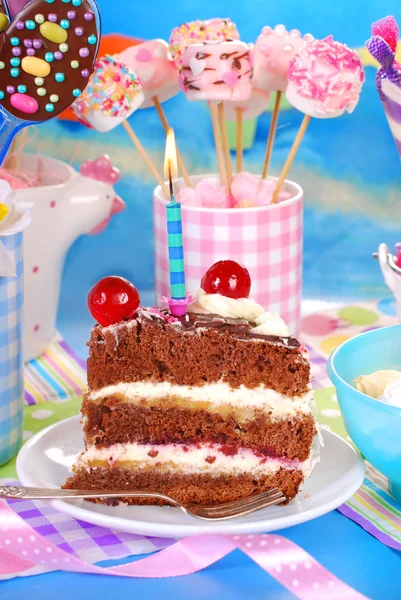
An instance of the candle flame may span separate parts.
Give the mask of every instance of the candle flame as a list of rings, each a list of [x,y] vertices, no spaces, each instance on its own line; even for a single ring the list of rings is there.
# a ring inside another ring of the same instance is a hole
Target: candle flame
[[[174,130],[170,127],[167,132],[165,152],[164,169],[164,176],[166,180],[172,179],[176,178],[178,174],[176,148]]]

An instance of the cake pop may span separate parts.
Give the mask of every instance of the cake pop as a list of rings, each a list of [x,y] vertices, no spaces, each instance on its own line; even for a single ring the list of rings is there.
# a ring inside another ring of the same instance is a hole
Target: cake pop
[[[187,46],[200,43],[207,41],[221,41],[239,39],[239,34],[235,24],[229,19],[214,18],[209,20],[198,20],[191,22],[182,24],[176,28],[172,30],[170,37],[170,49],[173,60],[180,71],[181,68],[183,54]]]
[[[363,66],[358,54],[350,49],[345,45],[335,41],[331,35],[323,40],[312,40],[302,47],[290,64],[288,74],[289,83],[286,92],[287,100],[296,108],[305,114],[317,118],[332,118],[340,116],[346,112],[352,113],[358,102],[364,78]]]
[[[143,102],[145,97],[139,79],[118,56],[105,55],[95,63],[95,69],[83,94],[76,101],[72,107],[75,114],[81,121],[100,132],[108,132],[126,120]]]
[[[15,134],[25,126],[46,121],[58,115],[72,104],[85,88],[93,68],[99,45],[100,26],[98,10],[94,0],[77,0],[73,10],[62,0],[53,0],[50,7],[48,0],[32,0],[17,15],[1,36],[0,59],[1,82],[0,87],[0,103],[5,125],[2,134],[5,141],[0,151],[0,163],[4,157]]]
[[[215,41],[191,45],[184,50],[179,80],[180,85],[189,101],[204,100],[220,102],[226,100],[245,101],[250,98],[252,91],[252,55],[247,44],[238,40],[234,41]]]

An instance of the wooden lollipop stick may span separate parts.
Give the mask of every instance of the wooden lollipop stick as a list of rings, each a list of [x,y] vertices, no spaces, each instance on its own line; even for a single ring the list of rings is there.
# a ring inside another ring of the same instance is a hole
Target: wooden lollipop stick
[[[157,96],[152,98],[153,102],[161,122],[164,128],[166,133],[170,128],[167,118],[160,102]],[[179,170],[184,180],[187,187],[193,187],[191,180],[187,171],[181,154],[177,147],[177,161]]]
[[[266,148],[265,156],[263,166],[262,175],[262,179],[266,178],[268,174],[274,143],[279,113],[282,92],[277,90],[276,97],[269,132]]]
[[[237,173],[241,172],[243,168],[243,113],[242,109],[237,107],[236,112],[236,165]]]
[[[22,129],[17,138],[18,142],[18,146],[16,156],[15,167],[16,169],[20,169],[22,161],[22,159],[25,147],[27,143],[28,136],[28,132],[29,128],[25,127],[26,128]]]
[[[230,151],[228,135],[225,115],[224,104],[222,101],[218,106],[218,112],[223,145],[224,158],[226,170],[228,187],[230,190],[232,182],[232,169]]]
[[[225,168],[225,164],[223,150],[223,146],[220,127],[219,122],[219,117],[217,105],[209,101],[209,107],[211,114],[212,123],[215,143],[219,171],[220,175],[221,183],[223,187],[227,187],[227,180]]]
[[[296,154],[302,141],[304,135],[311,119],[310,115],[305,115],[303,119],[289,154],[287,158],[283,168],[280,174],[275,191],[273,195],[272,202],[276,203],[283,183],[286,178],[291,167]]]
[[[168,188],[164,182],[154,163],[138,138],[132,128],[126,119],[122,124],[126,132],[142,157],[145,162],[151,171],[157,182],[162,188],[165,195],[167,199],[170,197]]]

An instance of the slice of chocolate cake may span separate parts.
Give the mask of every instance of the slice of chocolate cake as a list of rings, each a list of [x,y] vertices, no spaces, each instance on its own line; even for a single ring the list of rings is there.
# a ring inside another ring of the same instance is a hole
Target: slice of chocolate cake
[[[277,315],[272,315],[248,298],[233,298],[201,289],[183,317],[172,317],[168,309],[136,307],[129,319],[107,326],[96,325],[92,331],[88,364],[88,392],[84,397],[82,411],[86,449],[80,456],[65,487],[78,489],[121,490],[122,500],[131,504],[152,504],[156,501],[124,498],[124,490],[142,490],[162,492],[184,503],[217,503],[230,501],[275,488],[281,489],[289,502],[296,495],[305,477],[309,475],[316,459],[317,426],[312,407],[313,399],[307,350],[294,338],[289,336],[287,327]]]

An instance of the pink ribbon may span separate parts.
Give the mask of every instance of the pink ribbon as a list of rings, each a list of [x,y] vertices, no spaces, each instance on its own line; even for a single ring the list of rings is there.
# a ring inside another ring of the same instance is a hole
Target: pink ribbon
[[[159,552],[143,559],[119,566],[104,568],[87,563],[50,543],[37,533],[4,502],[0,500],[0,575],[22,574],[37,565],[46,569],[95,574],[142,578],[160,578],[181,576],[198,572],[224,557],[235,549],[241,550],[283,586],[301,600],[349,600],[367,600],[367,598],[343,582],[328,571],[302,548],[284,537],[273,534],[253,535],[215,535],[203,534],[186,538]]]

